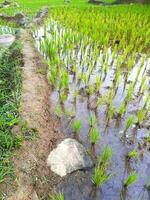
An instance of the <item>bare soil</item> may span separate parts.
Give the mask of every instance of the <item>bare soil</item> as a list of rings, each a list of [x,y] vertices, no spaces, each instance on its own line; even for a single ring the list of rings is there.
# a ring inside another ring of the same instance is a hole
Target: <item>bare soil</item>
[[[23,44],[23,60],[24,64],[23,69],[23,79],[22,98],[20,112],[21,121],[27,123],[30,129],[34,130],[38,133],[38,137],[36,137],[31,140],[25,140],[22,146],[16,153],[13,159],[14,166],[17,177],[16,181],[15,186],[8,187],[9,195],[9,200],[20,200],[37,199],[37,196],[46,199],[47,195],[52,193],[55,186],[60,181],[58,176],[53,174],[47,166],[46,161],[47,157],[50,152],[57,144],[63,138],[63,134],[59,132],[57,120],[53,116],[49,97],[51,91],[46,77],[47,67],[42,58],[35,48],[29,30],[24,30],[21,37]],[[20,134],[21,130],[21,126],[14,129],[15,134]]]

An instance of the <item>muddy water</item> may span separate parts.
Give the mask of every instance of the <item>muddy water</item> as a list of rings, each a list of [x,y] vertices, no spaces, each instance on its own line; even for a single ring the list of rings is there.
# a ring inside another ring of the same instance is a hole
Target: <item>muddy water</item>
[[[13,29],[7,26],[0,26],[0,56],[1,56],[3,52],[4,52],[6,48],[8,48],[12,45],[16,38],[15,35],[15,29]]]
[[[111,121],[106,129],[107,114],[106,116],[107,107],[105,102],[100,109],[96,113],[94,109],[98,95],[95,93],[89,97],[86,92],[83,82],[78,83],[71,72],[71,63],[68,70],[69,74],[69,83],[70,87],[68,97],[63,106],[60,103],[58,90],[54,89],[50,98],[54,108],[59,105],[64,110],[73,110],[75,116],[74,117],[82,120],[82,125],[78,139],[87,149],[93,157],[98,156],[103,150],[106,145],[109,144],[113,152],[109,168],[109,172],[112,174],[112,178],[108,181],[99,189],[94,188],[91,180],[92,178],[93,168],[86,171],[79,171],[65,177],[55,190],[64,192],[65,200],[118,200],[122,199],[139,200],[150,200],[150,194],[146,188],[146,184],[150,175],[150,144],[145,144],[143,140],[147,137],[149,130],[150,114],[145,119],[143,124],[140,128],[136,128],[134,124],[128,131],[126,137],[123,137],[123,131],[125,128],[125,122],[130,115],[136,115],[137,111],[141,108],[148,93],[150,80],[148,73],[150,69],[150,59],[147,58],[143,66],[134,90],[134,93],[130,102],[127,107],[127,111],[122,120],[118,124],[118,119],[115,115]],[[127,93],[128,86],[131,81],[135,80],[138,69],[142,58],[138,54],[138,58],[131,72],[127,82],[125,80],[125,68],[122,68],[121,75],[121,80],[116,94],[113,100],[113,104],[115,107],[116,111],[125,98]],[[112,65],[112,53],[110,47],[107,52],[109,56],[109,69],[107,75],[103,74],[103,81],[100,93],[107,96],[109,90],[112,84],[116,69],[116,64],[115,59]],[[88,133],[90,128],[89,123],[89,118],[91,113],[95,113],[98,127],[100,132],[100,139],[98,143],[95,147],[95,155],[93,155],[90,142],[88,137]],[[67,62],[67,59],[73,60],[77,59],[77,65],[78,71],[81,71],[81,49],[79,48],[73,50],[71,54],[68,50],[67,55],[60,51],[59,56],[64,63]],[[132,169],[139,173],[138,181],[133,185],[129,187],[129,188],[125,195],[122,190],[123,181]],[[67,137],[74,137],[72,130],[72,123],[73,119],[68,118],[64,113],[60,120],[60,128]],[[95,67],[90,78],[92,84],[94,83],[96,75],[102,73],[100,61],[103,53],[101,51]],[[44,34],[43,27],[41,27],[38,32],[34,35],[37,47],[40,52],[40,41],[44,41]],[[136,160],[131,160],[129,163],[126,158],[127,153],[134,149],[138,150],[140,157]],[[147,88],[143,94],[138,93],[143,75],[147,76]],[[75,103],[73,93],[77,87],[79,90],[79,95],[77,99]],[[47,36],[52,39],[52,36],[48,30],[47,32]],[[85,51],[83,57],[87,57],[87,51]],[[63,35],[63,29],[58,34]],[[57,31],[57,24],[55,24],[55,28]],[[87,72],[85,67],[85,72]],[[47,59],[48,63],[49,59]]]
[[[7,48],[12,45],[12,44],[15,40],[15,36],[14,36],[10,34],[3,34],[5,35],[0,35],[0,48]]]

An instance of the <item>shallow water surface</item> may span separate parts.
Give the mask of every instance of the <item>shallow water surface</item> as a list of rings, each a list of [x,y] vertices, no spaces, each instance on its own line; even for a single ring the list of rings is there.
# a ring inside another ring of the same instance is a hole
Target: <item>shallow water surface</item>
[[[150,194],[146,188],[146,184],[150,175],[150,144],[145,142],[145,138],[148,136],[150,120],[150,116],[149,112],[140,127],[136,127],[136,123],[130,128],[125,136],[123,133],[126,121],[130,115],[136,115],[138,110],[142,108],[150,88],[150,78],[148,75],[150,68],[150,58],[146,58],[144,64],[143,64],[135,86],[132,98],[128,104],[126,112],[122,119],[119,121],[116,114],[120,105],[124,101],[127,94],[128,88],[131,82],[136,79],[140,63],[142,59],[142,55],[137,55],[137,60],[134,65],[127,80],[126,79],[126,67],[121,68],[121,79],[119,85],[113,98],[113,104],[115,108],[115,113],[112,119],[110,119],[108,124],[106,124],[107,120],[107,112],[108,106],[106,101],[100,108],[96,109],[97,100],[101,95],[105,95],[108,99],[110,89],[113,83],[116,71],[116,61],[112,55],[111,46],[107,51],[109,68],[106,75],[102,70],[101,60],[104,52],[100,50],[98,58],[90,77],[90,83],[95,84],[96,76],[102,74],[102,79],[103,79],[99,95],[96,91],[92,94],[88,95],[87,90],[83,82],[77,79],[72,72],[72,66],[71,61],[77,60],[76,61],[78,73],[82,71],[81,63],[84,58],[90,58],[92,63],[92,56],[88,55],[90,47],[92,52],[92,47],[87,46],[82,56],[82,48],[79,46],[72,50],[68,50],[66,55],[63,51],[57,52],[61,61],[67,65],[69,59],[68,71],[69,75],[69,90],[67,98],[63,106],[60,102],[59,93],[56,87],[54,88],[50,97],[54,109],[59,106],[62,110],[63,114],[60,119],[60,128],[67,137],[74,137],[72,130],[72,121],[76,118],[82,119],[82,125],[78,139],[87,149],[94,159],[97,156],[102,152],[105,146],[109,144],[113,152],[110,164],[108,171],[112,174],[112,178],[103,185],[100,189],[96,189],[93,187],[92,178],[93,169],[89,169],[85,171],[81,171],[75,172],[70,175],[66,176],[58,186],[57,191],[63,191],[66,200],[118,200],[122,199],[143,200],[150,200]],[[90,129],[89,120],[91,113],[95,114],[98,128],[100,132],[100,140],[96,145],[94,155],[92,151],[88,135]],[[123,182],[131,170],[136,170],[139,174],[138,181],[129,188],[125,195],[122,190]],[[44,41],[44,30],[42,26],[34,36],[38,50],[42,53],[49,64],[49,59],[43,54],[40,46],[42,41]],[[139,158],[135,160],[127,161],[126,157],[129,151],[134,149],[137,150],[139,154]],[[143,76],[146,76],[146,89],[143,94],[139,92]],[[62,38],[65,31],[63,28],[57,33],[57,23],[55,23],[54,28],[56,31],[56,41],[58,36]],[[50,25],[47,26],[47,37],[51,40],[53,36],[50,31]],[[79,94],[77,98],[74,102],[74,92],[78,87]],[[66,111],[70,111],[74,113],[74,117],[71,118],[66,115]],[[86,59],[85,60],[85,65],[84,70],[86,74],[89,70],[86,66]]]

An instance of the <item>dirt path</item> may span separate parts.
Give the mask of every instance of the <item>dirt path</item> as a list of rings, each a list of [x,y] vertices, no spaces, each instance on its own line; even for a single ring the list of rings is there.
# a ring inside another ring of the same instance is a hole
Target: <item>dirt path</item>
[[[28,30],[24,30],[22,34],[21,38],[23,42],[23,59],[24,63],[23,72],[23,85],[21,106],[20,115],[21,119],[28,127],[28,133],[32,132],[32,139],[24,141],[22,146],[19,151],[18,150],[13,160],[16,172],[17,178],[17,190],[8,200],[20,200],[37,199],[36,194],[41,197],[46,197],[48,193],[50,193],[58,182],[59,178],[51,172],[49,168],[46,165],[46,161],[47,157],[50,152],[63,137],[63,136],[59,131],[57,127],[57,121],[51,113],[51,108],[49,96],[50,96],[50,89],[47,82],[46,73],[47,67],[41,57],[39,53],[35,50],[33,42],[30,34]],[[34,132],[36,136],[38,133],[38,137],[34,137]]]

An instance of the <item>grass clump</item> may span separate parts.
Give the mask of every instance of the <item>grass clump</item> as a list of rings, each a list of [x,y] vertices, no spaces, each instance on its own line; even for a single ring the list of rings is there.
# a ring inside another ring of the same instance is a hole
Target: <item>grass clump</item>
[[[4,181],[6,176],[9,175],[13,175],[13,170],[11,161],[11,157],[13,150],[21,146],[22,138],[19,136],[13,135],[12,131],[12,127],[18,123],[19,121],[19,111],[18,111],[20,103],[21,81],[21,69],[20,69],[22,57],[21,52],[21,45],[17,41],[12,47],[4,52],[0,61],[0,95],[0,148],[0,183]]]

